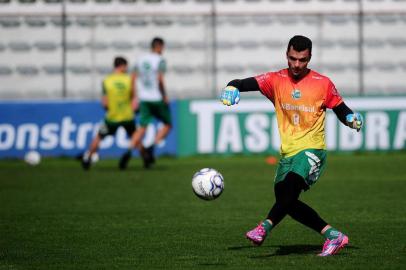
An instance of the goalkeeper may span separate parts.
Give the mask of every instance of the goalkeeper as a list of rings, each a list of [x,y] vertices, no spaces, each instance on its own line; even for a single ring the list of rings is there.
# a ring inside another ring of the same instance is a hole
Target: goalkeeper
[[[288,64],[288,68],[240,80],[231,80],[221,93],[221,101],[226,105],[233,105],[239,102],[240,96],[239,92],[259,91],[274,104],[281,141],[281,159],[276,170],[274,190],[276,200],[265,219],[255,228],[247,233],[246,237],[256,245],[261,245],[269,233],[287,215],[324,236],[326,241],[319,256],[327,256],[335,254],[349,242],[348,237],[322,219],[315,210],[303,202],[299,200],[300,193],[308,189],[316,183],[326,164],[326,158],[325,131],[324,127],[327,108],[332,109],[342,123],[359,131],[363,124],[362,116],[346,106],[330,79],[306,67],[311,59],[312,43],[309,38],[302,36],[294,36],[288,43],[286,55]]]

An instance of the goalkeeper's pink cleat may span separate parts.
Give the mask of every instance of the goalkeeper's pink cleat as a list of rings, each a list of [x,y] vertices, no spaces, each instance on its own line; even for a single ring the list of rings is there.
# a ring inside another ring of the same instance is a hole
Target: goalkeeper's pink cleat
[[[259,224],[257,227],[250,231],[246,233],[246,238],[250,240],[254,245],[260,246],[264,241],[267,235],[267,233],[265,229],[262,225],[263,224]]]
[[[349,238],[345,235],[341,233],[340,233],[338,237],[338,238],[332,240],[328,239],[325,242],[323,246],[323,250],[322,251],[318,256],[329,256],[333,255],[337,253],[349,243]]]

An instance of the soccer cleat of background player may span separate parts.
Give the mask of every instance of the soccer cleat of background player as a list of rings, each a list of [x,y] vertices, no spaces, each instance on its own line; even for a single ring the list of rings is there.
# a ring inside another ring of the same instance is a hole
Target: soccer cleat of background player
[[[246,237],[255,245],[261,245],[268,234],[287,215],[304,225],[323,235],[326,240],[320,257],[334,255],[346,245],[349,241],[348,237],[324,221],[313,208],[299,200],[300,193],[307,190],[316,183],[325,167],[327,156],[325,138],[325,129],[326,109],[332,109],[342,123],[358,131],[363,127],[363,120],[361,114],[353,112],[345,103],[332,82],[329,78],[306,67],[311,60],[312,43],[309,38],[302,36],[294,36],[288,43],[286,54],[288,68],[273,72],[269,72],[244,79],[237,79],[230,81],[222,91],[220,97],[222,103],[229,106],[237,104],[240,98],[239,92],[259,91],[274,104],[281,142],[280,152],[282,157],[277,168],[274,183],[275,202],[265,219],[255,228],[246,233]]]

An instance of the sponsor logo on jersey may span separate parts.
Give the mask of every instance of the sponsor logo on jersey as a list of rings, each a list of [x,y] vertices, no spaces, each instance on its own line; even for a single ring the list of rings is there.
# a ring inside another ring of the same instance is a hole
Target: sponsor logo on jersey
[[[283,103],[281,104],[283,109],[286,110],[300,111],[307,112],[315,112],[315,108],[314,106],[296,105],[287,103]]]
[[[149,71],[151,68],[151,64],[148,62],[143,62],[142,65],[143,69],[147,71]]]
[[[292,98],[296,100],[301,98],[301,93],[299,89],[294,89],[291,94]]]

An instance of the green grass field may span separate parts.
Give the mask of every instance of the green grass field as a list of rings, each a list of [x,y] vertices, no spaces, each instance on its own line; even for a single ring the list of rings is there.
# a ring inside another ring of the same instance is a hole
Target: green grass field
[[[142,169],[140,160],[133,160],[128,171],[118,171],[116,160],[103,160],[87,172],[83,171],[77,161],[65,159],[46,159],[37,167],[31,167],[19,161],[0,161],[0,269],[237,269],[406,269],[406,154],[396,154],[360,155],[330,155],[326,170],[319,181],[310,191],[303,193],[301,198],[315,208],[327,221],[350,236],[350,245],[336,256],[327,258],[316,257],[324,241],[321,236],[288,218],[283,221],[261,247],[252,247],[244,237],[245,232],[255,226],[267,213],[273,202],[273,179],[275,167],[267,164],[264,156],[171,158],[160,158],[155,168],[148,171]],[[225,191],[219,199],[209,202],[198,199],[191,190],[191,175],[202,167],[215,167],[225,176]]]

